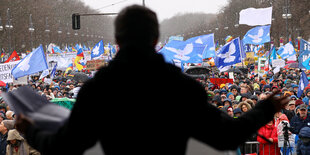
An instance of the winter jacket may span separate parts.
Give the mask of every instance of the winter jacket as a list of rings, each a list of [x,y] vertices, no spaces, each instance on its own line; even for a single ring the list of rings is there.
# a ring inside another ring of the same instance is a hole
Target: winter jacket
[[[259,136],[257,136],[257,140],[260,144],[259,145],[259,153],[262,154],[267,155],[265,154],[280,155],[280,149],[278,147],[278,141],[277,128],[273,125],[275,124],[269,125],[268,124],[262,127],[258,130],[258,134],[263,136],[268,139],[271,138],[273,139],[273,143],[271,144],[269,143]]]
[[[310,129],[309,127],[305,127],[301,129],[299,133],[299,139],[297,143],[297,155],[309,155],[310,153]],[[307,139],[309,140],[303,140],[303,138]]]
[[[70,154],[79,155],[99,141],[104,151],[105,155],[132,154],[138,155],[143,154],[155,155],[162,154],[185,154],[187,145],[189,138],[194,138],[219,150],[234,150],[250,136],[256,132],[259,128],[271,120],[276,112],[274,106],[266,100],[257,104],[255,108],[238,118],[234,119],[215,107],[207,103],[207,94],[200,83],[182,73],[180,69],[164,61],[163,56],[155,52],[153,48],[144,48],[138,47],[121,48],[114,59],[105,67],[100,69],[93,78],[85,82],[78,94],[75,104],[68,120],[56,133],[45,132],[33,124],[26,132],[26,138],[30,145],[45,155],[50,155]],[[92,112],[92,117],[86,117],[84,112]],[[232,134],[224,134],[229,129]]]
[[[300,129],[306,126],[310,126],[310,115],[308,114],[305,120],[301,119],[299,114],[295,115],[290,121],[290,124],[292,128],[290,131],[295,134],[298,134],[300,131]]]
[[[6,153],[7,139],[8,133],[5,133],[4,135],[0,133],[0,155],[6,155]]]
[[[7,144],[6,151],[6,155],[39,155],[41,154],[29,146],[25,140],[19,133],[16,129],[13,129],[8,132]],[[9,141],[14,139],[18,141],[18,146],[13,146]]]

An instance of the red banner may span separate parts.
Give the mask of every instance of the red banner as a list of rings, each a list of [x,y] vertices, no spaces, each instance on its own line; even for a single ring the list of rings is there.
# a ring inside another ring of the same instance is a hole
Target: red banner
[[[233,84],[233,79],[229,79],[219,78],[210,78],[211,83],[213,83],[215,85],[221,86],[219,85],[229,83]]]

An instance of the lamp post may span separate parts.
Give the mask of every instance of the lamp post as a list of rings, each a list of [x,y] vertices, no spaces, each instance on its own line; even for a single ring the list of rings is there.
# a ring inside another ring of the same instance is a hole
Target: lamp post
[[[5,27],[8,31],[9,43],[9,53],[12,52],[11,49],[11,31],[13,28],[13,26],[11,22],[10,10],[8,7],[7,12],[7,22],[5,26]]]
[[[28,29],[30,33],[31,39],[31,49],[33,49],[34,48],[33,43],[33,36],[32,35],[35,30],[33,25],[32,18],[32,14],[30,14],[29,19],[29,29]]]
[[[239,24],[238,16],[238,12],[236,12],[236,24],[233,26],[236,28],[240,27],[239,26],[238,22]]]
[[[46,17],[45,20],[45,32],[47,36],[46,43],[48,47],[49,38],[49,35],[50,31],[48,23],[48,17]]]
[[[285,0],[286,3],[284,7],[283,6],[283,11],[282,18],[286,20],[286,39],[287,43],[289,41],[288,26],[288,19],[291,19],[292,18],[292,14],[290,12],[290,8],[288,0]]]
[[[61,45],[61,40],[60,37],[61,39],[62,30],[60,24],[61,24],[59,19],[59,27],[57,33],[58,33],[59,47],[62,48]]]
[[[67,28],[66,26],[67,30],[67,34],[66,32],[67,36],[66,39],[67,37],[66,41],[67,39],[67,45],[66,46],[67,48],[70,43],[69,38],[70,38],[70,34],[71,34],[69,31],[69,23],[67,23]]]
[[[4,28],[3,29],[2,20],[0,16],[0,32],[2,32]],[[2,52],[1,43],[2,45],[2,39],[0,41],[0,52]],[[2,38],[4,37],[0,37]],[[1,60],[1,62],[2,62],[2,61]]]

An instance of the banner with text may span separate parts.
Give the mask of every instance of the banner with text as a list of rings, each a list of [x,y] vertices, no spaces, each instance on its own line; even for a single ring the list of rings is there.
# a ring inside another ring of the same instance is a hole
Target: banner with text
[[[0,65],[0,80],[6,83],[10,83],[13,82],[13,77],[11,73],[11,70],[21,61],[12,61],[14,62],[2,63]]]

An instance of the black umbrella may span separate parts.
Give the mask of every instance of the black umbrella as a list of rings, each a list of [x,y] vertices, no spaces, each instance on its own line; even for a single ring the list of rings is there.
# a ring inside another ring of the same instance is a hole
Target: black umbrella
[[[203,67],[192,67],[188,68],[186,71],[185,69],[185,73],[193,75],[195,75],[208,74],[210,71],[210,69]]]
[[[224,72],[232,72],[242,74],[244,73],[239,69],[237,68],[231,68],[226,71]]]
[[[88,80],[89,79],[88,75],[82,72],[72,72],[71,75],[73,75],[73,80],[74,80],[78,82],[84,82]]]
[[[291,63],[286,66],[289,68],[299,68],[299,63]]]

